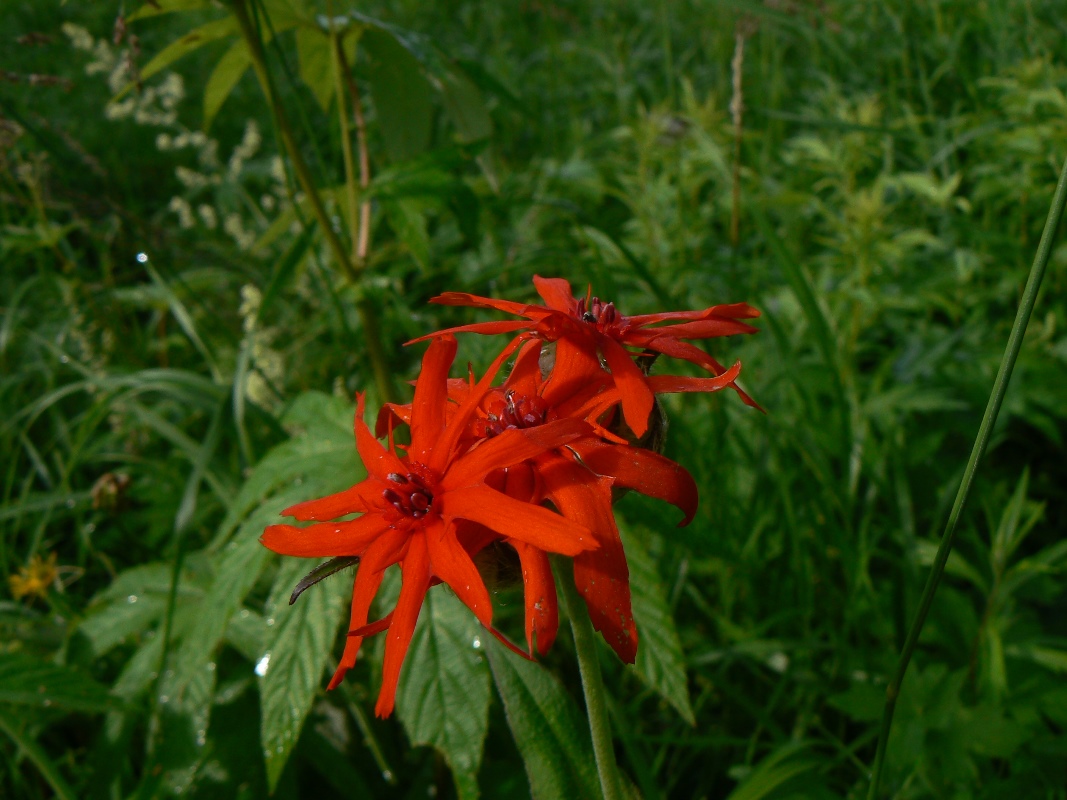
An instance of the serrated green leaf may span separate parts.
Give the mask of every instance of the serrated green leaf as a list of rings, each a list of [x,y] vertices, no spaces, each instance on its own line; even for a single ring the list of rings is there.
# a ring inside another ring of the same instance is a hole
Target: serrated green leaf
[[[258,542],[259,516],[253,515],[248,526],[242,526],[243,535],[226,547],[214,581],[203,601],[203,606],[212,612],[199,615],[188,634],[183,639],[176,666],[175,694],[180,695],[205,664],[211,660],[214,652],[224,635],[228,624],[254,585],[271,554]]]
[[[527,661],[512,653],[490,636],[486,650],[495,684],[503,702],[508,723],[525,765],[532,795],[535,800],[554,800],[558,798],[598,798],[602,796],[586,719],[559,681],[540,664]]]
[[[281,419],[283,426],[300,434],[270,450],[254,469],[229,506],[227,514],[211,547],[216,548],[226,542],[249,513],[282,487],[293,488],[296,481],[300,481],[296,501],[339,490],[358,482],[365,475],[355,450],[352,428],[355,407],[348,401],[319,392],[306,392],[297,397]],[[275,514],[284,507],[275,501],[268,524],[279,521]]]
[[[268,780],[271,790],[275,788],[315,697],[323,688],[323,674],[330,659],[347,598],[351,591],[351,582],[340,578],[322,583],[293,606],[288,606],[288,599],[293,585],[307,569],[307,560],[287,559],[278,573],[268,606],[273,612],[275,621],[264,641],[266,652],[257,666],[261,698],[261,736]]]
[[[432,116],[432,95],[430,86],[419,62],[391,33],[379,28],[368,28],[363,35],[364,49],[368,57],[367,76],[386,148],[392,161],[403,161],[424,152],[430,141]]]
[[[690,725],[696,725],[690,702],[684,656],[671,612],[654,562],[638,538],[626,530],[621,530],[629,570],[633,612],[639,635],[639,644],[635,669],[642,680],[671,704]]]
[[[73,711],[98,712],[114,709],[118,703],[109,693],[107,689],[87,675],[73,668],[43,661],[26,653],[18,652],[0,653],[0,703],[39,707],[51,707]]]
[[[480,648],[488,636],[471,612],[448,589],[438,588],[429,592],[405,661],[403,676],[397,692],[397,713],[412,743],[434,746],[444,755],[453,772],[458,795],[461,799],[478,798],[479,792],[477,776],[488,726],[490,694],[489,670]]]

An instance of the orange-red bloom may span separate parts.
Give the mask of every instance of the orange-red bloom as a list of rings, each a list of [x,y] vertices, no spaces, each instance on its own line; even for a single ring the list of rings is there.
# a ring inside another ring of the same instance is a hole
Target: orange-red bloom
[[[302,521],[333,520],[356,512],[362,515],[352,520],[321,522],[302,528],[291,525],[270,525],[261,537],[263,544],[280,554],[311,557],[354,556],[361,558],[354,583],[349,636],[341,662],[329,686],[335,688],[354,664],[364,636],[388,628],[381,689],[375,711],[380,716],[391,714],[400,670],[427,590],[434,582],[446,582],[487,628],[493,623],[490,596],[462,540],[461,528],[467,521],[539,550],[573,556],[598,546],[597,539],[588,527],[537,505],[521,501],[488,485],[485,478],[587,434],[591,426],[576,419],[562,419],[531,429],[512,429],[472,447],[463,439],[470,420],[504,359],[515,349],[508,347],[481,381],[470,387],[464,402],[450,411],[446,378],[457,349],[454,336],[436,338],[425,355],[410,416],[411,442],[405,453],[379,444],[363,420],[364,398],[358,395],[355,434],[357,448],[369,475],[366,479],[342,492],[291,507],[283,513]],[[368,624],[369,610],[386,568],[399,563],[403,583],[395,610],[378,622]]]
[[[482,297],[465,293],[448,292],[432,299],[434,303],[489,308],[523,316],[525,320],[478,323],[451,328],[417,340],[458,332],[497,333],[530,331],[543,340],[557,342],[556,365],[576,355],[602,357],[613,377],[620,394],[624,418],[638,438],[647,431],[655,397],[647,377],[624,347],[636,347],[647,353],[657,353],[690,361],[717,375],[724,374],[725,368],[701,349],[684,341],[753,332],[758,330],[740,320],[758,317],[760,312],[745,303],[714,306],[700,311],[668,312],[631,316],[620,315],[612,303],[604,303],[594,296],[576,300],[566,279],[534,277],[534,283],[546,306],[540,306]],[[743,400],[750,405],[756,404],[735,385]]]
[[[523,347],[505,384],[484,394],[469,425],[469,441],[492,440],[520,429],[528,431],[569,418],[590,423],[590,432],[489,477],[491,484],[517,498],[537,505],[547,499],[567,518],[590,529],[600,547],[574,556],[574,577],[595,627],[625,663],[634,663],[638,639],[632,611],[628,568],[613,510],[613,488],[631,489],[670,502],[685,514],[680,526],[689,523],[697,507],[697,487],[685,468],[651,451],[627,445],[597,424],[620,400],[620,394],[596,360],[586,361],[584,374],[578,370],[579,359],[569,361],[570,371],[561,370],[559,360],[548,377],[543,376],[540,364],[541,343],[533,340]],[[543,551],[525,542],[508,540],[519,555],[525,587],[527,644],[530,652],[546,653],[556,636],[558,621],[556,588],[548,560]],[[654,392],[716,391],[729,386],[739,373],[738,364],[718,378],[653,377],[648,383]],[[412,417],[409,409],[402,406],[385,407],[377,422],[380,433],[394,417],[406,423]],[[462,381],[451,381],[450,397],[462,404],[469,398],[470,387]]]

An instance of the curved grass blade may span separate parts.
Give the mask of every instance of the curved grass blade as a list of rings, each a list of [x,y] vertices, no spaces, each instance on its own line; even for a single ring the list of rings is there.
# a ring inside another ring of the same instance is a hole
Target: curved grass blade
[[[1038,248],[983,418],[926,585],[895,671],[886,691],[886,700],[867,800],[877,798],[896,702],[900,688],[952,549],[958,520],[970,492],[978,464],[984,454],[998,416],[1052,250],[1052,246],[1067,199],[1067,160],[1065,160]]]

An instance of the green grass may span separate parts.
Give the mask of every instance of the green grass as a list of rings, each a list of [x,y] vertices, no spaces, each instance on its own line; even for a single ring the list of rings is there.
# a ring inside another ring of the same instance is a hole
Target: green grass
[[[427,151],[411,164],[392,162],[375,98],[366,96],[372,175],[380,177],[367,277],[356,286],[342,278],[320,236],[281,223],[264,246],[244,250],[221,226],[234,213],[257,238],[291,205],[286,182],[271,173],[279,141],[253,76],[243,76],[208,132],[220,142],[214,167],[194,148],[158,150],[157,133],[200,130],[204,83],[226,47],[209,46],[172,65],[186,80],[172,128],[105,119],[106,75],[85,75],[90,55],[71,47],[59,24],[70,20],[110,39],[113,16],[68,5],[0,10],[10,41],[35,30],[52,36],[51,44],[10,46],[5,70],[65,76],[73,89],[11,81],[0,87],[0,116],[21,125],[21,136],[0,148],[0,445],[0,574],[14,575],[37,555],[58,554],[59,580],[44,598],[16,600],[0,586],[0,664],[47,683],[49,704],[0,699],[0,796],[132,796],[263,797],[281,764],[276,797],[346,797],[357,786],[378,797],[456,794],[445,759],[410,743],[412,721],[371,719],[381,657],[372,647],[345,693],[319,693],[280,761],[263,758],[260,713],[293,688],[258,680],[252,668],[284,636],[333,642],[344,586],[325,589],[306,628],[270,624],[293,571],[254,542],[282,506],[357,480],[346,425],[354,390],[379,403],[358,303],[370,302],[397,385],[414,377],[421,349],[400,346],[415,335],[490,315],[425,303],[442,290],[530,299],[532,274],[563,276],[636,314],[746,300],[764,311],[758,336],[713,342],[713,356],[743,362],[742,381],[766,415],[726,395],[670,397],[667,454],[690,469],[702,491],[697,520],[680,530],[656,503],[631,495],[618,504],[624,527],[649,557],[651,596],[674,620],[695,726],[653,681],[603,655],[620,767],[646,797],[865,797],[883,699],[977,431],[1067,149],[1067,77],[1059,3],[734,3],[584,4],[377,3],[360,11],[427,36],[479,86],[494,125],[489,142],[463,142],[439,98],[434,100]],[[1067,780],[1067,626],[1064,617],[1067,249],[1060,237],[998,421],[898,704],[882,788],[891,797],[1062,797]],[[338,187],[345,178],[335,119],[302,81],[291,33],[267,53],[285,107],[319,186]],[[479,783],[483,798],[522,796],[529,786],[499,698],[493,694]],[[740,241],[730,246],[733,149],[731,60],[739,18],[752,26],[745,46]],[[146,62],[172,39],[221,13],[204,11],[136,22]],[[544,662],[576,698],[581,693],[572,642],[564,634]],[[250,118],[264,139],[234,177],[226,169]],[[79,706],[75,680],[111,688],[110,706]],[[458,363],[488,364],[495,343],[464,338]],[[318,677],[340,650],[308,647],[301,668]],[[499,588],[503,626],[522,615],[515,588]],[[168,206],[175,195],[188,200],[195,223],[186,229]],[[220,178],[189,189],[176,176],[178,166]],[[110,501],[102,489],[120,473],[130,480]],[[197,210],[202,204],[220,219],[211,230]]]

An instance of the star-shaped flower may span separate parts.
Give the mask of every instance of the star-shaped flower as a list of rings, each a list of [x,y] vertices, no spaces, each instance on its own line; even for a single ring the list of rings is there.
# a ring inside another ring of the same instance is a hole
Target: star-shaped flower
[[[529,331],[544,340],[557,343],[556,364],[578,357],[603,358],[620,392],[624,418],[638,438],[646,432],[655,397],[645,373],[625,347],[638,347],[644,353],[659,354],[691,361],[715,375],[724,374],[725,368],[701,349],[683,340],[701,339],[745,333],[754,333],[757,329],[740,320],[758,317],[760,312],[745,303],[714,306],[700,311],[668,312],[630,316],[619,313],[612,302],[603,302],[597,297],[575,298],[567,280],[534,276],[534,284],[545,305],[541,306],[482,297],[465,293],[448,292],[432,299],[434,303],[489,308],[521,316],[524,320],[477,323],[451,328],[413,341],[459,332],[474,332],[488,334]],[[747,394],[733,386],[748,405],[756,405]]]
[[[388,628],[381,688],[375,712],[382,717],[392,712],[399,674],[427,591],[434,582],[446,582],[486,628],[493,624],[490,595],[464,544],[461,528],[468,522],[543,551],[573,556],[599,545],[591,530],[546,508],[514,498],[488,485],[485,478],[587,434],[591,426],[577,419],[563,419],[532,429],[515,429],[473,446],[463,439],[470,420],[504,359],[514,351],[514,345],[504,351],[480,382],[470,384],[466,398],[457,408],[449,409],[446,379],[457,349],[454,336],[437,337],[424,357],[410,416],[411,442],[404,453],[380,444],[364,422],[364,397],[358,396],[355,423],[356,446],[368,473],[366,479],[341,492],[291,507],[283,513],[302,521],[334,520],[358,512],[358,518],[303,526],[270,525],[260,538],[264,545],[281,554],[308,557],[359,557],[354,585],[349,636],[341,662],[329,686],[335,688],[354,664],[364,636]],[[403,582],[396,608],[382,620],[368,625],[369,610],[387,567],[399,563]]]

